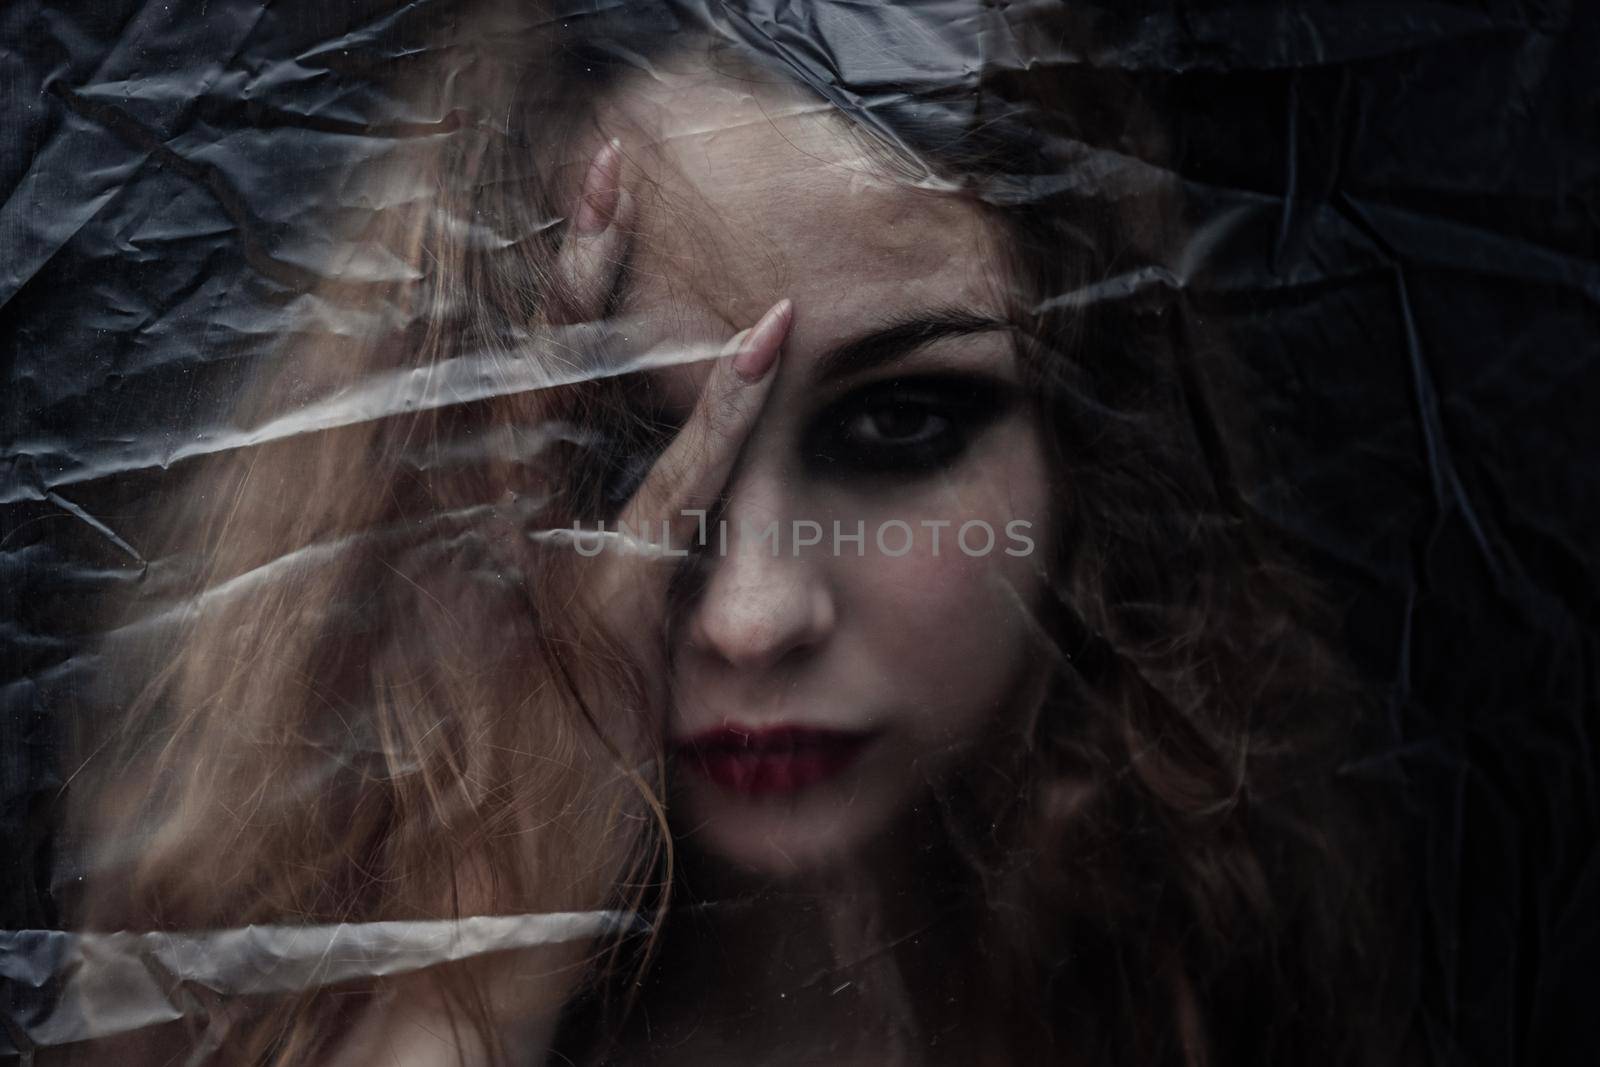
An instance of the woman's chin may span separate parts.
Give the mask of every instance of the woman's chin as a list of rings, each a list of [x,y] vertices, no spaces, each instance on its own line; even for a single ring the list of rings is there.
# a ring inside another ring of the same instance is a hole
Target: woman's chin
[[[804,879],[859,865],[884,845],[884,837],[895,821],[896,805],[859,780],[828,782],[789,792],[750,793],[728,788],[690,771],[675,783],[670,814],[677,842],[695,856],[736,872],[770,880]]]

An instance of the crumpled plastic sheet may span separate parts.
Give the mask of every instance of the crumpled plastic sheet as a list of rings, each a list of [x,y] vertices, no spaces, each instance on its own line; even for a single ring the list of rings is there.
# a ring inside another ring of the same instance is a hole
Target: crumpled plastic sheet
[[[1174,132],[1170,166],[1104,152],[1063,180],[1105,193],[1168,183],[1180,188],[1193,228],[1181,256],[1057,298],[1087,304],[1152,287],[1183,292],[1191,314],[1225,326],[1254,375],[1254,399],[1273,431],[1261,470],[1243,472],[1252,508],[1295,538],[1344,595],[1352,653],[1385,688],[1394,745],[1371,759],[1409,779],[1422,873],[1420,1024],[1435,1062],[1554,1063],[1587,1029],[1581,984],[1600,960],[1600,800],[1593,733],[1600,678],[1600,445],[1592,416],[1600,402],[1600,95],[1593,72],[1596,5],[1560,1],[1376,4],[1076,4],[1094,47],[1022,54],[999,5],[730,4],[728,18],[787,47],[803,77],[835,105],[870,117],[878,74],[936,85],[956,70],[1050,62],[1136,78]],[[354,329],[347,315],[305,306],[332,261],[348,286],[382,281],[403,265],[339,257],[320,221],[374,210],[330,180],[449,129],[446,116],[408,114],[377,73],[426,45],[414,31],[440,4],[122,3],[73,6],[11,2],[0,13],[0,323],[6,371],[0,542],[5,674],[0,691],[0,781],[6,1033],[43,1047],[178,1018],[174,979],[228,993],[302,988],[595,933],[624,920],[612,913],[475,918],[454,923],[227,930],[187,937],[54,931],[55,902],[83,860],[53,845],[60,724],[91,712],[102,603],[162,582],[163,567],[126,534],[170,503],[168,471],[199,455],[549,382],[509,382],[468,361],[431,377],[371,381],[263,427],[233,427],[215,414],[293,322]]]
[[[134,933],[85,934],[42,930],[0,932],[0,977],[39,993],[36,1004],[15,996],[8,1005],[9,1040],[26,1039],[10,1047],[48,1047],[116,1036],[182,1018],[197,987],[222,996],[246,996],[309,990],[362,978],[398,975],[494,953],[595,938],[632,925],[632,918],[613,911],[506,916],[474,916],[456,920],[360,923],[334,926],[255,927],[194,934]],[[39,986],[46,980],[62,981],[62,993]]]

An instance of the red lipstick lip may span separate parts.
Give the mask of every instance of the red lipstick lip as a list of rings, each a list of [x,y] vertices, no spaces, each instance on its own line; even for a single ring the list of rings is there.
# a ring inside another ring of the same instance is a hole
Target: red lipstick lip
[[[729,725],[697,733],[675,746],[680,759],[691,769],[724,789],[746,796],[767,796],[792,794],[844,772],[877,735],[873,732],[784,725],[756,729]]]

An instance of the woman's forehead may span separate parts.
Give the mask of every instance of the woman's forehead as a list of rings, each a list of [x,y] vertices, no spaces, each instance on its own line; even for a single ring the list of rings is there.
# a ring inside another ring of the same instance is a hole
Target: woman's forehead
[[[749,325],[779,298],[793,299],[798,313],[790,347],[801,352],[829,347],[866,323],[928,307],[969,309],[978,314],[1001,317],[996,236],[989,221],[971,201],[917,187],[892,175],[884,159],[824,106],[731,93],[719,85],[670,95],[669,103],[680,112],[624,143],[640,196],[638,232],[630,258],[625,311],[682,340],[726,336]]]

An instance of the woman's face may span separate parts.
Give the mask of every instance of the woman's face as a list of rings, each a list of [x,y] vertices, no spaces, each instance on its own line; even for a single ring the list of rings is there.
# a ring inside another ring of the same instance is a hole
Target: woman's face
[[[670,625],[674,697],[667,724],[672,771],[672,818],[681,843],[760,874],[785,875],[863,859],[981,742],[1022,726],[1038,704],[1045,660],[1033,620],[1052,537],[1048,484],[1036,416],[1022,391],[995,233],[977,209],[953,196],[893,182],[836,115],[820,104],[732,80],[660,76],[626,94],[611,125],[621,133],[640,210],[620,316],[632,344],[657,356],[721,342],[785,296],[794,301],[794,317],[769,398],[694,561],[688,597]],[[640,395],[668,425],[685,417],[709,367],[698,359],[649,373]]]

